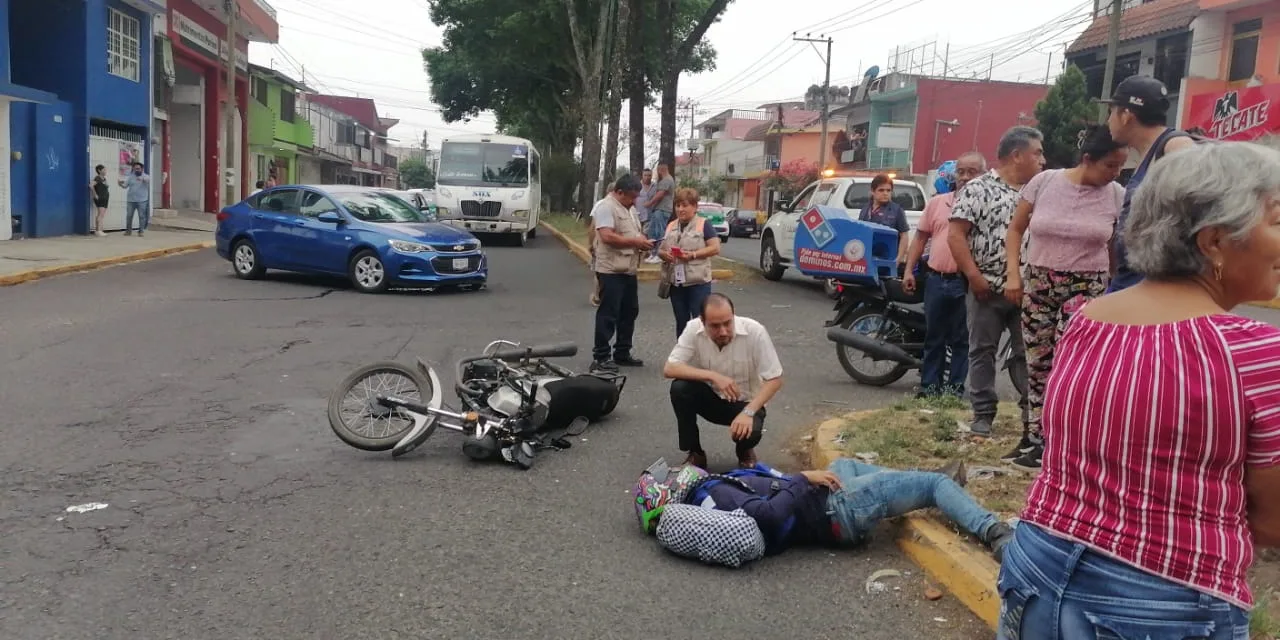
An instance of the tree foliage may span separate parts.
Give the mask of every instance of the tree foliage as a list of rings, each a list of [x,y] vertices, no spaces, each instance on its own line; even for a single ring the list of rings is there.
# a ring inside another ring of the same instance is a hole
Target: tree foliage
[[[399,172],[404,188],[417,189],[424,188],[429,189],[435,187],[435,176],[433,170],[422,161],[414,159],[406,159],[399,164]]]
[[[1082,71],[1074,65],[1068,65],[1042,100],[1037,103],[1034,113],[1040,130],[1044,136],[1044,151],[1047,168],[1060,168],[1073,166],[1076,162],[1077,146],[1077,135],[1082,128],[1094,120],[1096,109],[1089,97],[1085,77]]]

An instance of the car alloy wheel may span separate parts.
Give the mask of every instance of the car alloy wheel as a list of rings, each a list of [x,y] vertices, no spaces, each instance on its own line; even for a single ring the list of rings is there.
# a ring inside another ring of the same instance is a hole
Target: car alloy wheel
[[[256,264],[256,256],[252,247],[245,243],[241,243],[235,250],[233,263],[237,272],[242,275],[246,275],[252,272]]]
[[[376,256],[371,255],[367,255],[360,258],[355,265],[355,278],[360,287],[367,290],[374,290],[380,287],[385,277],[385,270],[383,264]]]

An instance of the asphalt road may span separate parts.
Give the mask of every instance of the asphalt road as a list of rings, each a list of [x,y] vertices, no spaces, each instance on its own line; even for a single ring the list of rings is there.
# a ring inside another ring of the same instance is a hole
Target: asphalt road
[[[627,492],[640,470],[659,456],[680,459],[659,366],[675,336],[668,306],[645,285],[637,351],[652,364],[632,378],[614,418],[594,428],[570,451],[545,454],[531,472],[468,462],[453,434],[442,432],[402,461],[345,447],[330,431],[325,416],[327,394],[350,369],[372,360],[421,356],[440,365],[448,388],[452,361],[501,336],[527,342],[575,340],[587,348],[592,324],[585,268],[550,238],[539,238],[527,248],[492,248],[492,286],[482,293],[361,295],[328,280],[279,274],[259,282],[238,281],[211,251],[0,289],[0,361],[10,363],[0,383],[0,405],[7,409],[0,452],[0,638],[11,639],[575,638],[730,637],[981,639],[992,635],[951,597],[926,602],[922,575],[886,538],[866,550],[793,551],[737,571],[714,569],[666,555],[638,531]],[[883,404],[911,391],[909,380],[883,391],[857,387],[843,374],[821,329],[830,304],[813,288],[761,281],[720,287],[736,299],[739,311],[769,325],[787,370],[787,386],[771,408],[763,459],[785,464],[781,448],[793,431],[831,413]],[[886,593],[867,594],[863,586],[871,572],[887,568],[912,572]],[[704,436],[716,464],[733,462],[726,431],[711,427]],[[66,512],[68,506],[99,502],[109,506],[85,513]]]

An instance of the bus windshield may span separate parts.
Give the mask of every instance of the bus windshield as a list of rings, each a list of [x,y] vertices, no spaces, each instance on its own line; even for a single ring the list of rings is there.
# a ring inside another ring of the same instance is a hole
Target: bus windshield
[[[481,187],[519,187],[529,185],[529,148],[524,145],[493,143],[475,143],[453,142],[442,145],[437,182],[442,185]]]

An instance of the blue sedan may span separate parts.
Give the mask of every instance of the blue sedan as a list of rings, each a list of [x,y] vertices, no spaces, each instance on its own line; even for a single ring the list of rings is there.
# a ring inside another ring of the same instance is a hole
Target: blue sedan
[[[396,196],[379,189],[342,185],[320,186],[285,185],[258,192],[242,202],[222,210],[217,216],[216,245],[218,254],[231,262],[236,275],[243,279],[258,279],[268,269],[347,276],[358,291],[369,293],[383,292],[389,287],[427,287],[456,286],[479,289],[487,282],[487,261],[478,239],[467,231],[428,221],[422,212]]]

